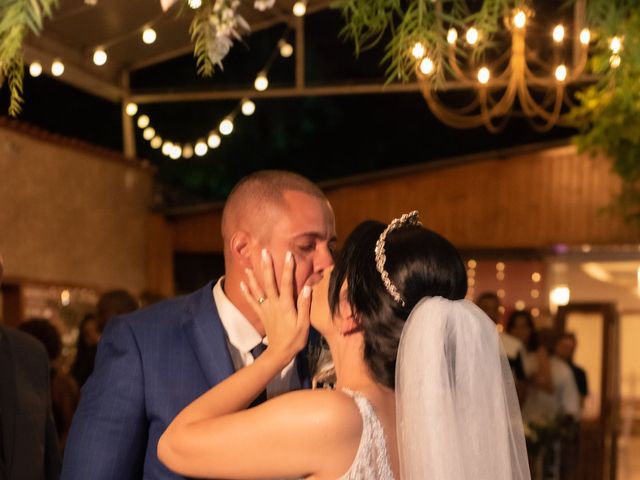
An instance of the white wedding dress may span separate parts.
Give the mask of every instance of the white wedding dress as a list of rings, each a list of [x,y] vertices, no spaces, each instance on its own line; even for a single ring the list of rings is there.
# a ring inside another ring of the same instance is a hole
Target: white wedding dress
[[[386,437],[381,423],[376,414],[370,401],[362,395],[344,388],[343,392],[353,398],[359,409],[363,423],[363,428],[360,443],[354,461],[349,469],[339,480],[394,480],[390,464],[386,443]]]

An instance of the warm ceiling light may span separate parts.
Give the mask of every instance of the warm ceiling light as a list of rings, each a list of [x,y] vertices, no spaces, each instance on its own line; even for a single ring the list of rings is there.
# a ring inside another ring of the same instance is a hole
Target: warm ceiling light
[[[30,64],[29,68],[29,72],[32,77],[37,77],[41,75],[43,69],[41,64],[39,62],[35,61]]]
[[[169,141],[165,141],[162,145],[162,149],[161,150],[163,154],[168,156],[170,153],[173,147],[173,143]]]
[[[428,57],[426,57],[421,61],[420,66],[420,68],[421,72],[425,75],[430,75],[434,70],[434,64],[432,60]]]
[[[473,45],[477,42],[479,38],[479,34],[478,30],[474,27],[472,27],[467,30],[466,35],[466,40],[468,44]]]
[[[196,155],[200,157],[204,156],[207,153],[208,149],[207,145],[204,141],[204,140],[200,139],[196,144],[194,150]]]
[[[619,53],[622,47],[622,41],[620,37],[616,36],[610,40],[610,47],[611,51],[615,54]]]
[[[241,108],[242,113],[246,116],[248,116],[252,115],[255,111],[255,103],[253,102],[249,99],[245,99],[242,103]]]
[[[99,48],[94,51],[93,57],[93,61],[95,65],[100,66],[104,65],[107,61],[107,54],[104,49]]]
[[[182,149],[180,145],[176,144],[173,144],[169,156],[171,159],[175,160],[179,159],[182,155]]]
[[[183,158],[188,159],[192,158],[193,154],[194,154],[194,150],[191,144],[185,144],[182,150],[182,154]]]
[[[159,136],[154,136],[150,142],[150,146],[154,149],[157,149],[161,147],[162,143],[162,138]]]
[[[57,77],[62,75],[65,71],[65,67],[61,60],[56,60],[52,63],[51,70],[52,74]]]
[[[563,25],[556,25],[554,29],[553,30],[552,35],[554,42],[559,43],[561,43],[564,39],[565,33],[565,29]]]
[[[207,141],[208,146],[213,149],[214,149],[219,147],[221,143],[221,137],[215,132],[213,132],[209,134]]]
[[[138,112],[138,105],[132,102],[128,102],[125,108],[125,110],[127,115],[132,117],[133,116]]]
[[[146,127],[143,132],[143,138],[148,141],[149,141],[154,138],[155,134],[155,130],[151,127]]]
[[[513,18],[513,23],[516,28],[520,29],[524,28],[524,27],[526,23],[526,13],[522,10],[518,10],[515,14]]]
[[[146,44],[151,44],[155,42],[157,37],[156,31],[154,29],[150,28],[146,28],[143,32],[142,37],[143,42]]]
[[[262,72],[260,72],[257,76],[255,80],[254,85],[255,89],[259,91],[263,91],[267,89],[269,84],[268,77],[267,79],[266,73]]]
[[[143,129],[149,126],[150,120],[148,116],[146,115],[140,115],[142,116],[138,117],[137,124],[138,127],[142,129]]]
[[[219,130],[223,135],[227,135],[231,134],[234,128],[234,126],[233,122],[231,118],[228,117],[221,121],[221,122],[219,126]]]
[[[305,16],[307,4],[306,6],[306,1],[297,1],[293,6],[293,10],[292,8],[293,13],[296,17],[300,17]]]
[[[484,67],[480,68],[477,75],[478,81],[482,84],[487,84],[490,78],[490,72],[488,68],[487,67]]]

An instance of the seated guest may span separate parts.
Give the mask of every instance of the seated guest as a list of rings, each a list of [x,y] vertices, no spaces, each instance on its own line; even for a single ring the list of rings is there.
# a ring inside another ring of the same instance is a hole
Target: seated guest
[[[52,415],[49,381],[49,366],[46,352],[42,345],[29,335],[0,323],[0,478],[4,480],[50,480],[59,478],[61,463],[55,426]],[[2,259],[0,256],[0,281],[3,273]]]
[[[43,344],[48,353],[50,364],[52,405],[54,418],[59,438],[60,447],[63,451],[67,435],[70,428],[72,419],[79,401],[79,388],[74,379],[63,369],[61,364],[62,340],[59,332],[48,320],[35,318],[21,324],[19,329],[33,336]]]

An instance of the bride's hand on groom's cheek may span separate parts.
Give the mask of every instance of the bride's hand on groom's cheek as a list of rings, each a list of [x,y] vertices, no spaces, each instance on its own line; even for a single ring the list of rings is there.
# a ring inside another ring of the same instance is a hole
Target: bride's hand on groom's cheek
[[[306,346],[309,329],[309,322],[311,299],[311,286],[305,285],[297,299],[297,306],[294,297],[294,279],[295,261],[291,252],[287,252],[281,277],[280,288],[278,289],[272,258],[268,251],[263,250],[261,265],[264,289],[260,286],[256,279],[256,274],[250,269],[246,269],[247,283],[241,283],[241,289],[246,299],[262,322],[268,339],[268,347],[265,353],[270,352],[287,364]]]

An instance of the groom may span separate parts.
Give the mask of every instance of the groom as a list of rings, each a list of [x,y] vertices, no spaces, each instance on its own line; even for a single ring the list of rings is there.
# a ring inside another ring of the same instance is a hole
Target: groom
[[[66,444],[62,480],[165,479],[183,478],[168,471],[156,458],[158,438],[181,409],[238,369],[253,362],[265,333],[261,322],[244,299],[239,284],[246,279],[245,268],[252,268],[259,276],[261,251],[264,247],[272,254],[276,272],[281,272],[286,252],[291,250],[296,262],[295,283],[298,293],[305,284],[318,282],[324,270],[333,264],[332,253],[335,241],[335,222],[332,209],[323,193],[304,177],[284,171],[262,171],[241,180],[228,197],[222,215],[222,233],[224,244],[225,276],[189,295],[165,301],[138,312],[115,318],[108,325],[99,344],[95,371],[83,388],[81,400]],[[266,396],[271,397],[287,391],[310,386],[304,358],[301,354],[267,386]]]

